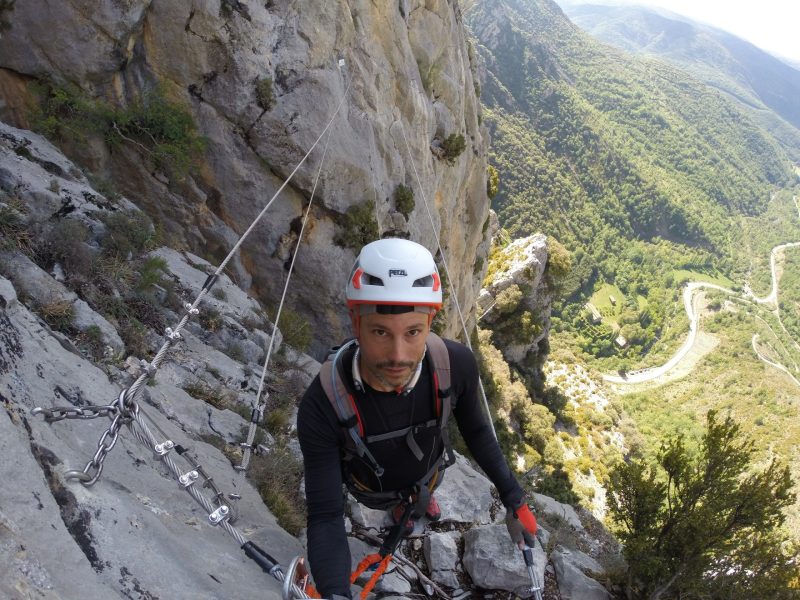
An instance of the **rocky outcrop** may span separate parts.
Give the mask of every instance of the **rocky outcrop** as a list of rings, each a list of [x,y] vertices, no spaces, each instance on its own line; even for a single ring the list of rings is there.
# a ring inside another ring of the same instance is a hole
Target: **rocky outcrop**
[[[559,591],[562,600],[611,600],[611,595],[601,584],[586,573],[598,576],[604,575],[605,571],[599,563],[588,555],[576,550],[571,551],[559,546],[551,555],[558,584]]]
[[[533,597],[530,578],[521,553],[513,544],[509,543],[505,524],[496,524],[472,529],[465,534],[465,546],[464,565],[472,580],[480,587],[491,589],[501,589],[513,592],[523,598]],[[544,571],[547,560],[542,548],[538,543],[534,549],[534,569],[540,582],[544,582]]]
[[[290,303],[311,319],[317,333],[314,349],[327,348],[347,331],[346,313],[341,308],[342,285],[354,260],[354,250],[333,244],[343,212],[362,203],[376,213],[381,231],[398,227],[434,251],[440,239],[451,292],[469,318],[478,290],[472,268],[488,250],[484,234],[488,210],[485,179],[488,135],[480,123],[472,60],[456,4],[448,0],[378,3],[354,0],[249,3],[218,0],[199,2],[150,0],[50,3],[34,0],[16,4],[6,17],[11,27],[0,36],[0,118],[26,128],[36,120],[23,108],[43,81],[69,87],[86,99],[100,99],[111,107],[131,107],[154,89],[190,112],[206,144],[194,170],[183,177],[155,165],[147,143],[125,136],[110,146],[87,123],[78,136],[62,136],[62,144],[82,165],[112,184],[163,225],[175,244],[217,264],[306,154],[312,152],[229,267],[236,281],[259,299],[273,301],[279,296],[290,251],[296,246],[301,215],[313,192],[314,202],[289,294]],[[437,157],[428,149],[451,134],[463,135],[467,149],[458,157]],[[417,205],[406,219],[395,211],[394,192],[400,183],[412,187]],[[458,316],[451,310],[445,333],[461,330]],[[312,151],[315,142],[330,123],[328,133]]]
[[[551,306],[554,296],[554,287],[545,275],[548,261],[547,237],[543,233],[512,241],[504,246],[496,245],[490,258],[488,272],[478,300],[478,308],[481,326],[492,331],[492,344],[501,350],[506,361],[534,381],[540,381],[542,365],[547,352],[547,339],[550,327]]]

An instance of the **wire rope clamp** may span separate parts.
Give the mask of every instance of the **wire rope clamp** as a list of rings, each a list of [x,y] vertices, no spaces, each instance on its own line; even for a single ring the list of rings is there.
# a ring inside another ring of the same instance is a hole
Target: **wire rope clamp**
[[[191,303],[185,303],[184,307],[189,315],[198,315],[200,311],[199,308],[194,307]]]
[[[199,478],[199,474],[197,470],[192,470],[185,473],[179,477],[179,483],[183,488],[187,488],[194,484]]]
[[[225,521],[230,517],[230,508],[226,505],[222,504],[208,516],[209,521],[212,526],[216,526]]]
[[[147,378],[151,377],[155,374],[157,369],[148,361],[140,358],[139,365],[143,373]]]
[[[179,331],[175,330],[171,327],[167,327],[165,331],[165,333],[166,337],[173,341],[177,341],[177,340],[181,339],[181,335]]]
[[[174,449],[175,445],[171,440],[167,440],[162,443],[154,445],[154,452],[157,457],[163,457],[167,455],[170,451]]]

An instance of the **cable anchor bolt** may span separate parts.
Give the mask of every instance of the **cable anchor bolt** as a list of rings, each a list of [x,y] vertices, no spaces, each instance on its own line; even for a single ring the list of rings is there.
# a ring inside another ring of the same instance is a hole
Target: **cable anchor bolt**
[[[179,477],[179,483],[183,488],[187,488],[194,484],[199,478],[199,474],[195,469],[184,474]]]
[[[214,526],[218,525],[229,518],[230,514],[230,508],[226,505],[222,504],[215,510],[209,514],[208,518],[211,525]]]
[[[171,440],[167,440],[162,443],[154,445],[154,452],[157,457],[162,457],[167,455],[170,451],[174,449],[175,445]]]

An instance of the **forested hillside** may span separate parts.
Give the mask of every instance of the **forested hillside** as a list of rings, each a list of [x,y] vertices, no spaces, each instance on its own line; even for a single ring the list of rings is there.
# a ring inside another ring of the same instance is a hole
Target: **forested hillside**
[[[493,141],[491,160],[500,173],[500,187],[493,201],[502,225],[515,237],[546,230],[573,252],[573,273],[564,284],[563,303],[557,309],[553,327],[573,333],[577,344],[590,355],[609,358],[607,367],[624,368],[640,364],[655,341],[670,336],[670,329],[684,326],[672,310],[679,281],[698,273],[741,282],[751,266],[742,223],[763,218],[773,192],[795,182],[790,159],[776,141],[729,98],[676,68],[657,60],[633,57],[599,43],[572,24],[550,0],[491,0],[473,5],[465,13],[487,72],[482,97]],[[593,323],[582,304],[605,284],[612,284],[613,323]],[[623,347],[613,343],[621,331],[626,341]]]
[[[560,4],[570,19],[595,37],[627,52],[661,58],[685,70],[705,83],[724,92],[778,140],[795,160],[800,160],[800,103],[796,100],[800,94],[800,71],[746,41],[731,34],[677,15],[641,6],[605,6],[598,4],[575,4],[562,0]]]

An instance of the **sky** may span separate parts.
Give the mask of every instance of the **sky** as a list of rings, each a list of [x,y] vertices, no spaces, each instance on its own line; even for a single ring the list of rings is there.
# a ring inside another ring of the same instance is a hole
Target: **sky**
[[[664,8],[674,12],[711,25],[736,35],[773,54],[800,62],[800,0],[619,0],[615,1],[587,0],[599,4],[636,4]]]

